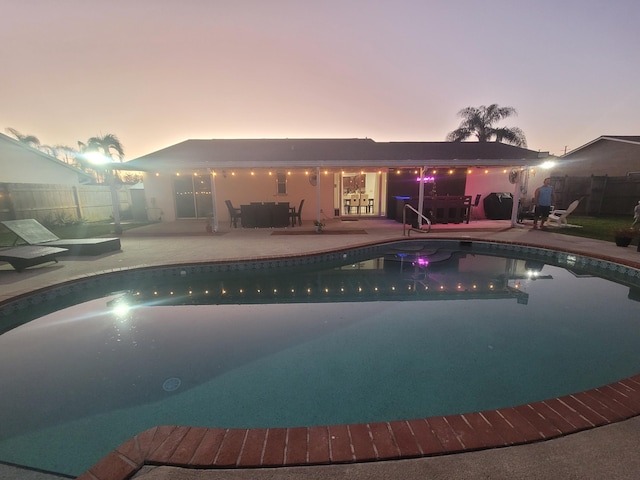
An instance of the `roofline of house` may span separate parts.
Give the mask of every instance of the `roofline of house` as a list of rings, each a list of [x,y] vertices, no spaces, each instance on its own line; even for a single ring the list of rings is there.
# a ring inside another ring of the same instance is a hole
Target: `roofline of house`
[[[426,158],[379,158],[366,158],[367,153],[363,151],[363,158],[334,158],[324,158],[298,158],[292,157],[277,159],[272,157],[263,159],[254,157],[246,160],[238,158],[243,152],[232,158],[208,158],[202,150],[188,151],[188,144],[193,142],[199,144],[210,141],[234,142],[234,139],[214,139],[210,140],[188,140],[163,149],[123,163],[112,163],[112,168],[119,170],[155,172],[171,172],[191,170],[306,168],[414,168],[423,166],[434,167],[510,167],[534,165],[549,159],[558,158],[546,152],[538,152],[513,146],[514,158],[443,158],[439,156]],[[325,141],[366,142],[383,147],[394,146],[401,148],[403,144],[414,147],[418,145],[441,147],[443,144],[454,147],[451,142],[386,142],[378,143],[368,139],[304,139],[300,140],[284,139],[237,139],[238,143],[264,141],[268,142]]]
[[[127,164],[127,162],[109,164],[109,167],[115,170],[153,172],[196,170],[239,169],[267,169],[290,168],[343,168],[347,167],[368,168],[407,168],[428,167],[432,168],[471,167],[514,167],[533,166],[555,157],[547,156],[536,159],[530,158],[484,159],[431,159],[415,160],[411,159],[403,160],[346,160],[294,161],[271,162],[267,165],[260,162],[222,161],[190,162],[179,166],[160,164],[142,168]]]
[[[634,140],[607,135],[603,135],[587,143],[568,152],[559,158],[564,158],[574,154],[579,151],[588,147],[600,141],[605,140],[617,142],[633,144],[638,145],[640,144],[640,142]]]

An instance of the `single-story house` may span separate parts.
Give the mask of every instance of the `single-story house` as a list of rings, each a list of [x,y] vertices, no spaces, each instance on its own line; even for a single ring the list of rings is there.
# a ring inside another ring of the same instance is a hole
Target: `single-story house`
[[[609,176],[613,177],[640,176],[640,136],[622,136],[604,135],[571,151],[560,157],[556,165],[552,170],[553,176],[577,176],[581,177],[596,176]]]
[[[41,151],[18,141],[6,135],[0,133],[0,183],[48,184],[69,185],[91,184],[94,180],[92,176]]]
[[[366,139],[191,139],[121,164],[114,164],[114,168],[143,171],[149,220],[172,221],[183,218],[201,218],[213,216],[214,222],[230,222],[230,214],[225,204],[227,200],[236,208],[243,204],[258,203],[286,203],[295,208],[305,199],[303,217],[308,220],[348,216],[393,216],[396,198],[424,195],[485,197],[495,192],[525,193],[530,170],[552,158],[548,154],[496,142],[378,142]],[[481,201],[473,215],[483,216],[483,206]],[[352,204],[355,196],[364,203]]]
[[[617,215],[631,215],[640,195],[640,136],[624,136],[604,135],[561,156],[549,173],[556,196],[556,201],[560,208],[565,208],[577,198],[581,201],[575,213],[594,215],[606,214]]]

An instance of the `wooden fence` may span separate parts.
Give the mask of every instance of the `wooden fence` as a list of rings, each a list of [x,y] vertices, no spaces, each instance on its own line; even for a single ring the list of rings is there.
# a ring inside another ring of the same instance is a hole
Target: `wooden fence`
[[[582,199],[576,211],[577,214],[596,215],[633,215],[634,206],[640,201],[640,177],[636,176],[613,177],[605,176],[595,176],[585,177],[566,176],[562,177],[550,177],[556,197],[556,207],[565,208],[574,200]]]
[[[0,183],[0,220],[7,220],[33,218],[43,223],[55,224],[76,221],[94,222],[108,220],[113,218],[113,214],[110,187],[102,185],[80,185],[76,186],[66,185],[43,184]],[[121,219],[126,220],[132,217],[132,203],[131,192],[128,186],[117,186]]]

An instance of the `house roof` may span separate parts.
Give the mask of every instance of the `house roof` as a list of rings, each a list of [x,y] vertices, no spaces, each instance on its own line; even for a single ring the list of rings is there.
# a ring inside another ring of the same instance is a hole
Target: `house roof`
[[[12,150],[21,149],[33,154],[58,167],[70,170],[77,175],[80,182],[90,182],[94,180],[92,176],[75,167],[64,162],[42,151],[32,147],[1,133],[0,134],[0,153],[10,159]]]
[[[627,143],[640,145],[640,136],[625,136],[607,135],[603,135],[575,149],[568,152],[561,157],[562,158],[568,157],[573,155],[577,152],[586,148],[598,142],[605,141],[609,141]]]
[[[549,156],[546,152],[542,153],[497,142],[378,142],[366,139],[214,139],[208,140],[196,139],[188,140],[124,163],[115,168],[146,171],[174,171],[184,169],[219,168],[275,168],[346,167],[350,166],[367,167],[463,166],[506,166],[529,165]]]

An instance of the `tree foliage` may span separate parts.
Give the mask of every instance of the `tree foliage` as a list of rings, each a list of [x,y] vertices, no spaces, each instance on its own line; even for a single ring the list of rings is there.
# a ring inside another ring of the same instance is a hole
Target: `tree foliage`
[[[483,105],[479,107],[467,107],[459,111],[458,114],[463,119],[458,128],[447,135],[446,140],[452,142],[459,142],[475,136],[479,142],[485,142],[494,141],[507,143],[521,147],[527,147],[526,138],[522,130],[516,127],[497,127],[496,124],[500,121],[511,116],[517,115],[516,110],[512,107],[500,107],[496,104],[492,104],[487,107]]]
[[[28,146],[39,150],[56,159],[68,164],[94,176],[98,182],[104,182],[104,174],[103,169],[91,163],[84,154],[91,152],[98,152],[110,161],[116,160],[123,163],[124,155],[124,148],[117,136],[113,134],[91,137],[85,142],[77,141],[78,149],[63,145],[52,146],[41,144],[39,139],[33,135],[26,135],[13,128],[8,127],[5,131],[18,141]],[[132,184],[142,181],[142,175],[131,172],[119,172],[115,175],[120,183]]]
[[[93,137],[89,138],[86,144],[82,142],[78,142],[81,152],[85,153],[88,152],[98,152],[110,159],[114,160],[114,154],[118,161],[122,162],[124,157],[124,148],[115,134],[107,134],[106,135]]]
[[[25,135],[13,128],[8,127],[5,131],[13,136],[16,140],[29,146],[33,148],[38,148],[40,145],[40,140],[36,136],[32,135]]]

